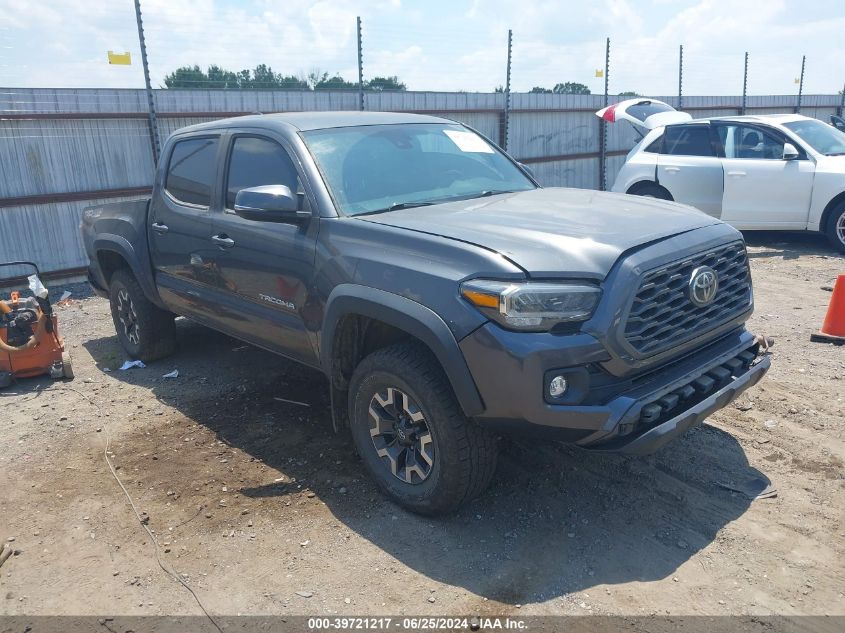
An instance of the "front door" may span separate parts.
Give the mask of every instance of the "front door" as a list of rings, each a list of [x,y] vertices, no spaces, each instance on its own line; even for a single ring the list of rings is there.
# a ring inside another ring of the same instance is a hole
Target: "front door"
[[[171,309],[179,314],[204,318],[213,310],[213,300],[210,295],[216,284],[208,274],[207,263],[213,262],[216,252],[210,239],[212,232],[212,212],[214,204],[213,184],[217,179],[218,153],[220,146],[220,136],[194,135],[176,141],[169,152],[168,165],[158,185],[159,194],[153,196],[146,230],[149,236],[152,261],[156,276],[156,284],[163,300]]]
[[[320,315],[309,289],[312,285],[316,239],[319,223],[317,215],[301,225],[247,220],[234,213],[236,193],[245,188],[266,185],[286,185],[294,192],[302,191],[300,176],[291,155],[277,140],[262,136],[235,133],[230,137],[224,179],[224,211],[214,219],[214,238],[218,248],[217,263],[221,293],[228,305],[217,316],[235,335],[290,357],[313,365],[317,363],[312,334],[319,327]],[[309,204],[307,197],[301,194],[306,209]]]
[[[716,153],[709,124],[667,125],[663,138],[663,143],[657,162],[657,182],[669,191],[675,201],[693,206],[702,211],[717,218],[722,215],[723,171],[721,162]]]
[[[730,123],[719,123],[716,129],[723,151],[722,163],[725,176],[722,219],[741,229],[804,229],[807,225],[814,178],[815,164],[800,147],[798,159],[783,160],[784,143],[788,141],[780,132],[761,125]]]

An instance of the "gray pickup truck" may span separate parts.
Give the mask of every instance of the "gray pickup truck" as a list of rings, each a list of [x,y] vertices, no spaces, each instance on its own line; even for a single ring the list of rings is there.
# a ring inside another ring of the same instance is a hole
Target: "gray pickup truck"
[[[151,361],[172,352],[178,340],[173,317],[182,316],[324,372],[329,379],[334,427],[347,429],[367,469],[386,495],[413,511],[429,514],[449,512],[485,489],[495,470],[498,436],[507,432],[538,441],[553,439],[595,450],[647,454],[703,420],[760,380],[771,362],[744,324],[753,309],[752,287],[744,240],[734,228],[690,208],[654,199],[592,191],[540,187],[529,171],[471,128],[437,117],[394,113],[322,112],[248,116],[191,126],[175,132],[165,144],[151,199],[89,207],[81,224],[94,290],[110,300],[117,336],[130,357]]]

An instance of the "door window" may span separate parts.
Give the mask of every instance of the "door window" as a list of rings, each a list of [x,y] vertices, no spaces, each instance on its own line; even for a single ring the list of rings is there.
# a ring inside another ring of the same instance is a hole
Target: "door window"
[[[758,127],[743,125],[721,125],[717,128],[720,141],[724,149],[725,158],[755,159],[768,160],[781,160],[783,156],[784,138],[765,131]]]
[[[683,125],[679,126],[670,126],[666,128],[665,136],[662,153],[672,155],[695,156],[714,156],[709,127],[705,125]]]
[[[214,176],[218,144],[218,138],[191,138],[175,143],[170,156],[165,186],[166,191],[178,202],[205,207],[209,207],[211,202],[211,193]]]
[[[246,136],[241,136],[234,139],[229,161],[226,194],[226,208],[234,209],[236,195],[241,189],[266,185],[287,185],[293,194],[297,193],[298,177],[296,167],[286,150],[278,143],[265,138]]]

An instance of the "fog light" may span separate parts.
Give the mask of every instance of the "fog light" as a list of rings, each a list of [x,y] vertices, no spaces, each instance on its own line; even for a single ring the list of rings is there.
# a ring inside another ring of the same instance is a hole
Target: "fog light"
[[[549,382],[549,395],[554,398],[558,398],[565,394],[568,386],[567,380],[561,375],[557,375]]]

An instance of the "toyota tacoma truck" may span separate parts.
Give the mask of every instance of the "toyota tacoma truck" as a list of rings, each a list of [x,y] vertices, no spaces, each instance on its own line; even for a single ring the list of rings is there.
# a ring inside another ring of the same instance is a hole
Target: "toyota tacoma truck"
[[[530,171],[466,125],[430,116],[367,112],[306,112],[238,117],[182,128],[166,140],[150,199],[93,206],[85,210],[81,227],[94,291],[109,299],[119,342],[132,358],[151,361],[172,353],[177,345],[176,314],[323,372],[328,377],[335,430],[347,429],[364,465],[383,492],[407,509],[426,514],[450,512],[486,488],[495,470],[498,436],[509,433],[539,441],[558,440],[593,450],[643,455],[654,451],[721,408],[762,378],[771,360],[744,325],[754,306],[746,248],[739,232],[715,218],[679,204],[629,195],[540,186]]]

